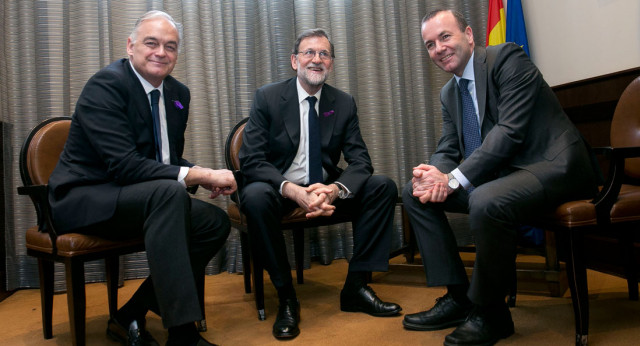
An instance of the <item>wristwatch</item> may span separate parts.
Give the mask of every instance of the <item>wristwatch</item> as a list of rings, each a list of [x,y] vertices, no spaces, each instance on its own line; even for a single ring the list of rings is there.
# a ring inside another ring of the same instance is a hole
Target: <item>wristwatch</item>
[[[341,199],[346,199],[348,196],[349,195],[346,189],[345,190],[341,184],[335,184],[338,188],[338,198]]]
[[[458,180],[456,179],[452,173],[448,173],[447,175],[448,179],[448,187],[454,190],[457,190],[459,187],[460,189],[460,184]]]

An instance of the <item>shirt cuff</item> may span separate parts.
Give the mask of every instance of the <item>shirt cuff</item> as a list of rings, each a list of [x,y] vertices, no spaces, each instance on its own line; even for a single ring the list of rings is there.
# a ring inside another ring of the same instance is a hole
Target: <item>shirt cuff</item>
[[[340,187],[342,189],[347,192],[347,196],[344,198],[352,198],[354,196],[352,192],[343,184],[337,181],[333,182]]]
[[[455,168],[451,173],[460,183],[466,191],[467,190],[473,186],[469,181],[461,172],[458,168]]]
[[[288,180],[284,180],[281,184],[279,189],[279,193],[284,197],[282,193],[283,193],[283,187],[285,183],[289,182]]]
[[[177,179],[180,184],[184,187],[186,188],[187,187],[185,182],[184,180],[187,175],[189,171],[189,167],[180,167],[180,171]]]

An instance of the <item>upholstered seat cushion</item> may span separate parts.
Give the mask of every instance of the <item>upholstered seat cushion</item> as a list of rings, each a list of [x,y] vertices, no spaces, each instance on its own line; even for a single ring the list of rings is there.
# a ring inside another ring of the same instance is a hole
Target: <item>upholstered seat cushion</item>
[[[85,255],[95,252],[99,252],[122,248],[128,245],[135,246],[139,246],[143,244],[143,238],[141,237],[128,240],[121,240],[113,241],[98,237],[76,233],[68,233],[57,237],[58,256],[67,257]],[[38,227],[34,226],[27,230],[26,237],[26,247],[30,250],[52,254],[52,244],[51,239],[48,233],[38,231]]]
[[[623,184],[622,186],[616,202],[611,209],[611,222],[614,223],[623,222],[640,221],[640,186]]]
[[[564,203],[557,207],[555,211],[547,215],[545,222],[564,227],[571,228],[581,226],[596,225],[597,221],[595,205],[589,200],[578,200]]]

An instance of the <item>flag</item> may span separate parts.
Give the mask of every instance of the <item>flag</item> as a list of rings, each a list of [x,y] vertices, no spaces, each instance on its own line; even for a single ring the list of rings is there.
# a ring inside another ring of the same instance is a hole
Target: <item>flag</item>
[[[502,0],[489,0],[489,9],[487,25],[486,42],[486,46],[495,45],[500,44],[505,42],[506,34],[505,36],[506,30],[505,28],[506,24],[505,13],[503,5]]]
[[[506,32],[506,42],[514,42],[522,47],[529,56],[529,49],[522,7],[521,0],[509,0],[507,9]]]

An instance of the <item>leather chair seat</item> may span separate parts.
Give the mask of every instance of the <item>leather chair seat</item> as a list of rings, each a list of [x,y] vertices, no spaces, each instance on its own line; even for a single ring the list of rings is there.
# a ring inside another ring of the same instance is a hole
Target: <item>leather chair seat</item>
[[[622,186],[616,202],[613,206],[610,213],[612,223],[640,221],[640,186],[623,184]]]
[[[136,247],[142,245],[144,239],[140,237],[124,241],[113,241],[95,236],[73,233],[69,233],[58,236],[56,240],[57,252],[57,256],[69,257],[78,256],[101,252],[116,249],[120,249],[128,245]],[[53,254],[53,249],[50,234],[43,232],[39,232],[37,225],[28,229],[26,235],[26,247],[30,250]]]
[[[549,223],[564,227],[570,228],[582,226],[597,225],[596,209],[594,204],[589,200],[577,200],[564,203],[557,207],[555,211],[547,215],[545,219],[545,223]]]

